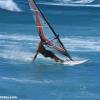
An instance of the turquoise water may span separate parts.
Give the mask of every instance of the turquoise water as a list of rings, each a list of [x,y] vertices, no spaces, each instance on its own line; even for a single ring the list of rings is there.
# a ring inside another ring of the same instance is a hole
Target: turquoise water
[[[3,5],[3,9],[0,9],[0,96],[17,96],[19,100],[95,100],[100,100],[100,67],[100,27],[99,29],[100,23],[100,6],[99,8],[100,0],[81,1],[80,2],[76,0],[71,0],[67,1],[65,0],[61,1],[59,0],[43,1],[38,0],[36,1],[38,5],[46,17],[57,33],[59,33],[62,41],[63,42],[73,58],[80,60],[84,60],[88,59],[88,62],[83,64],[74,66],[62,65],[57,64],[51,61],[43,58],[40,54],[34,63],[32,61],[32,56],[35,52],[37,43],[39,39],[38,35],[31,12],[29,9],[28,4],[26,0],[20,1],[22,0],[17,0],[9,3],[10,7],[7,7]],[[0,8],[2,8],[2,4],[0,1]],[[13,8],[11,12],[9,8]],[[13,3],[15,4],[13,7]]]

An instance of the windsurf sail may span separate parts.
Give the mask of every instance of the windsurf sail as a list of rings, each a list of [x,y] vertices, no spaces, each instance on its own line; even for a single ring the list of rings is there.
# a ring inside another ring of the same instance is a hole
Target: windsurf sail
[[[45,17],[44,15],[39,8],[34,0],[28,0],[30,8],[32,11],[34,15],[35,19],[36,26],[41,40],[43,43],[45,45],[52,49],[57,51],[61,54],[63,55],[70,60],[72,60],[72,59],[68,52],[61,41],[58,34],[56,34],[56,33]]]

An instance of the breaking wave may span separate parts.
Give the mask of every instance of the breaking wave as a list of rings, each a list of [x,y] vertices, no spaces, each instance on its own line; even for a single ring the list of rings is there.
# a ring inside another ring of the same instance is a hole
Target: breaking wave
[[[62,6],[75,7],[93,7],[100,8],[100,4],[84,4],[74,3],[76,4],[72,3],[54,3],[48,2],[50,3],[38,3],[44,5],[57,6]]]
[[[100,37],[89,37],[91,36],[87,37],[89,36],[83,38],[82,36],[76,36],[78,37],[69,36],[71,37],[62,38],[62,40],[65,45],[66,46],[68,46],[66,47],[74,51],[75,50],[82,51],[80,50],[84,51],[84,49],[87,51],[100,51]],[[33,47],[33,41],[34,43],[34,44],[38,42],[39,41],[39,37],[38,36],[26,35],[0,35],[0,39],[2,39],[1,43],[0,44],[1,47],[3,41],[3,46],[11,45],[15,45],[16,43],[17,48],[19,46],[21,46],[21,43],[23,45],[22,41],[26,41],[26,46],[29,45]],[[14,43],[15,40],[17,42]]]
[[[85,4],[94,2],[96,0],[56,0],[56,2],[67,3],[74,3]]]
[[[95,51],[100,51],[100,40],[99,42],[100,37],[86,37],[83,39],[82,37],[78,37],[78,38],[73,37],[71,38],[66,38],[62,39],[64,43],[67,48],[70,48],[70,50],[75,51],[82,51],[86,52]]]
[[[28,62],[26,61],[31,62],[32,61],[32,57],[33,53],[31,52],[27,52],[19,50],[13,49],[15,50],[10,51],[12,50],[4,50],[1,52],[0,53],[0,57],[11,60],[16,60],[14,61],[18,60],[16,61],[21,61],[24,62],[22,61]]]
[[[0,8],[5,9],[11,11],[16,11],[20,12],[21,10],[16,3],[12,0],[0,0]]]
[[[11,35],[4,35],[0,34],[0,39],[3,39],[8,40],[6,39],[11,40],[15,40],[19,41],[26,40],[33,41],[34,39],[37,40],[39,39],[39,37],[30,35],[26,36],[28,35],[15,35],[17,34]],[[20,37],[21,37],[21,38],[20,39]]]
[[[85,4],[94,2],[96,0],[77,0],[71,3],[76,3]]]
[[[3,58],[4,58],[13,60],[28,62],[26,61],[31,62],[33,57],[35,53],[33,53],[33,51],[35,52],[37,43],[39,40],[39,38],[35,36],[32,37],[31,35],[27,36],[27,35],[0,35],[0,57]],[[95,52],[100,51],[100,37],[83,37],[85,38],[81,37],[65,37],[67,38],[62,38],[63,43],[64,43],[66,48],[70,51],[75,52]],[[43,58],[40,54],[38,58]],[[18,37],[24,37],[22,38],[18,39],[20,38]]]

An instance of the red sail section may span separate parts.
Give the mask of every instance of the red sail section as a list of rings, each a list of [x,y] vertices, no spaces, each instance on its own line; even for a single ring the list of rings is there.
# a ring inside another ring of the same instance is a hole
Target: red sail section
[[[39,16],[41,15],[34,3],[33,0],[28,0],[29,2],[30,7],[31,9],[35,14],[35,20],[38,32],[40,37],[42,41],[46,41],[47,40],[43,32],[40,21]]]
[[[36,14],[36,23],[37,29],[41,39],[43,42],[47,41],[47,39],[44,34],[42,29],[41,24],[39,19],[39,15],[37,11]]]

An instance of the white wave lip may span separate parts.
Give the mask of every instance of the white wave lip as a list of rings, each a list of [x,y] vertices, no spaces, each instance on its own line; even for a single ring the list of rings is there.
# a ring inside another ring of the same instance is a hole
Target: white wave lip
[[[66,2],[58,3],[50,3],[52,2],[46,3],[38,3],[44,5],[57,6],[62,6],[75,7],[93,7],[100,8],[100,4],[94,4],[84,3],[86,2],[82,3],[84,2],[80,3],[82,1],[74,1],[76,2],[64,3]]]
[[[50,3],[38,3],[44,5],[57,6],[62,6],[75,7],[93,7],[100,8],[100,4],[86,4],[74,3],[54,3],[48,2]]]
[[[20,12],[21,10],[16,3],[12,0],[0,0],[0,8],[5,9],[11,11],[16,11]]]
[[[94,2],[94,0],[78,0],[71,3],[76,3],[85,4]]]
[[[64,3],[76,3],[85,4],[94,2],[96,0],[56,0],[56,1]]]

